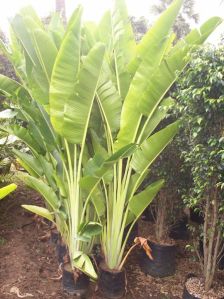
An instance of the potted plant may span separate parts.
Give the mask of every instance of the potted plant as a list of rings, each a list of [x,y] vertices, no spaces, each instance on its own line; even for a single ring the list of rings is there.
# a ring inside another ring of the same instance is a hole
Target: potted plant
[[[82,10],[79,6],[74,13],[65,31],[55,22],[50,22],[49,27],[43,24],[32,8],[28,7],[23,9],[11,20],[12,36],[10,45],[1,44],[2,50],[14,66],[18,79],[15,81],[0,74],[0,92],[12,101],[15,114],[7,130],[23,141],[29,149],[28,153],[15,150],[16,157],[29,174],[23,174],[22,178],[28,186],[38,191],[43,197],[45,201],[45,207],[30,205],[23,205],[23,207],[53,222],[60,234],[62,239],[68,250],[68,256],[64,265],[64,288],[70,293],[83,294],[86,290],[88,280],[83,273],[94,279],[98,278],[95,269],[89,256],[93,243],[93,238],[101,233],[102,227],[97,221],[97,217],[102,213],[100,205],[94,198],[88,198],[80,186],[80,182],[83,176],[83,169],[86,163],[91,156],[87,143],[90,118],[102,65],[105,48],[102,43],[95,44],[84,56],[82,51],[81,26],[81,18]],[[76,282],[70,286],[69,281]]]
[[[224,167],[223,158],[223,148],[224,144],[223,131],[223,127],[224,123],[223,116],[224,103],[223,96],[224,89],[223,84],[223,46],[215,48],[206,47],[194,53],[192,61],[185,75],[181,77],[178,83],[178,96],[179,94],[178,108],[179,112],[183,114],[183,131],[185,138],[182,142],[184,149],[183,156],[185,163],[191,170],[192,183],[191,188],[184,193],[184,201],[189,207],[197,209],[203,217],[203,222],[191,228],[194,238],[194,242],[192,246],[198,258],[202,275],[189,278],[186,283],[183,298],[201,298],[210,295],[214,298],[223,298],[223,293],[220,294],[218,285],[214,286],[219,262],[223,254],[223,222],[224,218],[223,209],[224,205],[223,198],[223,171]],[[199,247],[199,242],[201,242],[201,253]]]
[[[103,65],[97,92],[97,105],[94,110],[100,112],[93,114],[92,128],[98,127],[90,135],[95,155],[90,161],[85,171],[88,175],[81,183],[82,187],[90,194],[90,187],[95,186],[95,192],[100,198],[104,198],[106,209],[105,215],[101,220],[103,228],[101,240],[104,262],[100,264],[99,287],[106,297],[118,297],[123,295],[125,291],[124,263],[126,259],[125,248],[129,233],[139,217],[163,185],[163,180],[159,180],[153,183],[140,192],[138,192],[142,182],[148,173],[148,169],[152,163],[169,143],[178,131],[179,123],[175,122],[156,132],[156,127],[165,116],[172,99],[164,97],[170,87],[176,80],[176,74],[184,69],[189,60],[188,53],[196,44],[201,44],[220,22],[220,18],[211,18],[199,31],[195,30],[182,40],[172,47],[173,37],[170,31],[183,1],[174,1],[167,11],[163,13],[159,19],[136,46],[124,1],[116,1],[111,14],[106,14],[94,32],[89,28],[85,28],[90,44],[93,39],[104,41],[107,46],[105,55],[106,59]],[[132,223],[127,234],[124,239],[125,226]],[[113,167],[109,166],[113,161]]]
[[[145,237],[148,237],[154,256],[153,260],[145,260],[144,257],[141,261],[143,271],[148,274],[155,277],[164,277],[172,275],[175,273],[176,265],[176,244],[175,240],[187,240],[189,235],[187,226],[188,218],[185,212],[185,208],[181,198],[180,190],[182,186],[187,187],[186,173],[181,171],[181,157],[180,148],[177,139],[182,137],[177,136],[174,140],[163,152],[153,165],[149,177],[145,180],[144,185],[148,184],[151,181],[163,177],[165,181],[164,187],[160,191],[156,197],[152,205],[147,208],[147,213],[151,212],[152,224],[153,229],[148,232],[145,232]],[[169,121],[172,110],[171,108],[168,116],[163,122],[167,123]]]

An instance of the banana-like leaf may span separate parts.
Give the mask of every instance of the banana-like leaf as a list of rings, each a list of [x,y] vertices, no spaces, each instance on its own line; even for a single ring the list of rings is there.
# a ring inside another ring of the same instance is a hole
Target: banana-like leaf
[[[133,59],[135,55],[136,49],[136,45],[132,28],[129,18],[127,8],[124,0],[114,0],[114,7],[112,13],[112,35],[114,56],[114,60],[116,76],[116,80],[117,86],[119,93],[122,97],[124,99],[127,93],[129,85],[130,77],[127,71],[127,66]]]
[[[96,132],[91,129],[90,131],[91,137],[91,141],[93,148],[95,154],[99,154],[105,161],[108,157],[108,153],[104,146],[101,143],[103,139],[101,137],[100,139],[97,133],[96,135]]]
[[[96,236],[100,234],[101,234],[102,230],[102,225],[100,223],[94,222],[90,221],[92,222],[85,223],[80,225],[78,234],[83,237],[87,238],[90,241],[92,237]]]
[[[51,17],[50,23],[48,24],[47,29],[48,31],[51,35],[57,48],[59,49],[65,33],[65,29],[61,18],[59,13],[53,13]]]
[[[107,51],[110,52],[111,50],[112,42],[111,38],[112,34],[111,14],[110,11],[107,11],[103,16],[101,19],[97,28],[96,37],[97,35],[97,40],[103,42],[106,46]]]
[[[93,204],[97,214],[97,215],[100,220],[100,217],[104,215],[105,211],[105,204],[104,197],[100,189],[96,187],[92,193],[91,196],[91,201]]]
[[[38,66],[39,64],[38,58],[37,56],[31,40],[31,37],[29,31],[29,27],[28,29],[26,25],[23,16],[19,15],[17,15],[12,19],[11,24],[11,26],[17,38],[21,43],[24,49],[32,62],[32,64]],[[39,28],[38,23],[33,22],[36,24],[37,28]]]
[[[43,170],[38,159],[33,156],[26,153],[24,153],[15,149],[13,151],[22,163],[24,165],[22,165],[31,175],[35,175],[37,177],[41,177],[39,176],[43,175]]]
[[[35,190],[41,194],[45,199],[48,204],[52,209],[54,211],[55,211],[59,208],[60,204],[59,199],[51,187],[50,187],[46,184],[40,179],[38,179],[29,175],[23,175],[22,178],[25,183],[31,188]]]
[[[84,61],[77,78],[77,82],[74,86],[74,95],[68,99],[64,104],[64,113],[57,114],[57,110],[53,109],[56,108],[51,100],[51,115],[52,123],[58,133],[64,137],[71,143],[76,143],[78,144],[82,142],[88,126],[92,107],[97,86],[101,68],[105,49],[101,43],[98,43],[91,49]],[[62,124],[59,129],[58,125],[59,119]],[[57,116],[55,119],[55,114]]]
[[[131,82],[128,93],[123,105],[121,115],[121,125],[116,144],[116,148],[122,147],[126,144],[137,141],[135,139],[141,117],[141,112],[138,107],[138,103],[143,101],[143,99],[148,97],[148,93],[146,91],[150,82],[150,79],[155,70],[160,64],[166,52],[167,47],[170,45],[170,33],[174,22],[181,7],[182,0],[175,0],[166,11],[162,14],[158,20],[145,36],[138,46],[138,52],[137,54],[129,66],[129,71],[135,76]],[[154,86],[155,90],[160,87]],[[163,81],[165,76],[163,75]]]
[[[48,183],[55,192],[56,192],[57,188],[57,186],[55,182],[54,177],[55,170],[51,162],[50,162],[46,159],[47,158],[41,155],[38,155],[38,160],[40,164],[46,179]]]
[[[38,26],[39,27],[43,29],[44,29],[44,26],[41,20],[35,11],[32,6],[28,5],[29,6],[26,6],[20,9],[19,15],[24,16],[28,16],[32,18]]]
[[[109,67],[107,64],[106,60],[105,60],[102,67],[102,71],[100,77],[97,92],[97,96],[99,108],[100,111],[102,116],[106,123],[111,133],[115,132],[119,129],[120,123],[120,117],[122,101],[120,96],[117,90],[115,85],[111,80],[112,75]]]
[[[50,76],[57,50],[56,46],[50,36],[45,32],[44,27],[42,23],[38,22],[37,18],[32,17],[33,13],[31,15],[27,14],[27,10],[23,11],[25,12],[21,12],[14,17],[11,22],[11,25],[16,37],[20,42],[25,52],[24,54],[25,58],[26,68],[26,77],[28,81],[28,87],[33,97],[39,102],[43,104],[48,104],[49,100],[49,86]]]
[[[131,164],[134,170],[138,173],[144,173],[148,168],[151,164],[171,141],[178,131],[180,122],[178,121],[175,122],[154,134],[142,143],[138,150],[136,150],[131,161]]]
[[[34,42],[36,52],[41,65],[44,72],[49,83],[50,83],[50,80],[54,63],[58,52],[56,47],[54,43],[47,33],[43,30],[38,29],[33,32]]]
[[[24,97],[20,102],[20,103],[22,107],[22,111],[29,120],[32,120],[32,124],[37,127],[38,127],[39,132],[41,135],[41,139],[44,140],[46,147],[49,151],[52,151],[58,147],[56,134],[54,131],[50,122],[49,116],[42,106],[37,103],[33,101],[31,103],[28,101],[24,101]]]
[[[18,137],[21,140],[35,152],[37,153],[44,154],[45,152],[45,150],[41,148],[39,144],[31,135],[28,129],[17,125],[13,125],[15,126],[11,126],[10,132],[12,131],[14,135]]]
[[[12,192],[17,188],[17,185],[15,184],[10,184],[10,185],[0,188],[0,200],[2,199]]]
[[[142,214],[145,209],[152,201],[163,185],[164,184],[164,180],[160,180],[150,185],[143,191],[134,196],[130,199],[128,207],[130,211],[130,213],[134,215],[134,219],[137,219]]]
[[[172,27],[178,14],[184,0],[175,0],[159,17],[153,25],[143,37],[139,44],[137,46],[137,55],[129,65],[129,71],[134,75],[136,71],[141,62],[145,60],[150,61],[150,65],[158,65],[158,62],[160,62],[166,49],[167,45],[167,40],[169,46],[169,38]]]
[[[151,118],[146,118],[145,122],[147,122],[141,138],[139,143],[141,144],[144,140],[148,138],[156,128],[161,121],[165,118],[169,109],[174,105],[175,101],[170,97],[164,99],[153,114]]]
[[[89,276],[93,279],[95,280],[97,279],[97,275],[90,259],[86,254],[80,251],[76,251],[73,256],[73,265]]]
[[[200,31],[194,30],[187,35],[185,39],[179,42],[169,51],[169,55],[167,55],[166,51],[162,52],[165,56],[160,59],[161,63],[153,65],[151,70],[151,64],[146,60],[142,61],[131,83],[128,94],[123,105],[121,116],[121,126],[116,144],[116,148],[118,148],[135,141],[140,124],[142,114],[148,117],[151,117],[167,92],[177,78],[177,73],[179,74],[186,66],[190,59],[189,52],[194,46],[203,43],[209,35],[220,23],[220,18],[213,18],[201,27]],[[146,75],[146,71],[149,66],[150,74]]]
[[[21,90],[28,96],[28,93],[26,89],[21,84],[16,81],[1,74],[0,75],[0,91],[2,92],[7,96],[14,97],[12,96],[17,97],[17,96]]]
[[[52,222],[54,222],[54,218],[52,214],[48,209],[41,207],[33,205],[22,205],[22,207],[31,212],[38,215],[51,221]]]
[[[149,170],[144,171],[146,172],[140,174],[138,173],[133,174],[131,177],[130,182],[128,188],[127,195],[127,199],[130,199],[131,196],[133,196],[144,180],[149,173]]]
[[[175,81],[177,77],[177,72],[180,73],[185,67],[190,60],[190,56],[186,57],[193,45],[197,45],[202,43],[206,40],[209,35],[220,23],[220,18],[212,18],[211,21],[201,26],[200,31],[194,31],[198,34],[189,34],[185,39],[187,44],[181,48],[179,46],[181,45],[177,44],[170,52],[169,55],[160,65],[154,72],[150,79],[147,89],[144,94],[138,105],[141,113],[145,115],[149,115],[154,108],[158,104]]]
[[[64,115],[65,106],[69,98],[70,98],[74,95],[75,89],[74,90],[76,78],[79,70],[80,64],[80,48],[81,26],[81,7],[75,11],[72,17],[70,26],[68,28],[55,61],[50,86],[50,110],[51,120],[54,127],[57,132],[61,135],[63,135]]]
[[[75,92],[74,97],[68,99],[65,109],[64,118],[65,120],[63,130],[63,136],[67,139],[72,143],[81,143],[87,131],[94,99],[97,87],[102,64],[104,55],[105,48],[103,44],[97,43],[90,51],[85,59],[78,76],[78,81],[75,87]]]
[[[91,192],[93,191],[93,190],[111,167],[119,160],[123,158],[126,158],[132,155],[137,149],[137,145],[133,144],[129,144],[116,152],[107,159],[105,160],[99,155],[95,155],[95,157],[94,158],[89,160],[84,170],[85,176],[81,178],[80,183],[80,187]]]

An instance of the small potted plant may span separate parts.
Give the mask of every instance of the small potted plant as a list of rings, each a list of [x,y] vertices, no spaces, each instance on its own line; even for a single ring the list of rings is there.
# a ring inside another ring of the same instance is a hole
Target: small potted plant
[[[165,179],[165,184],[156,197],[152,205],[147,208],[152,211],[151,212],[153,220],[152,228],[154,229],[149,232],[145,232],[144,236],[149,238],[151,247],[153,248],[154,259],[150,261],[143,259],[141,262],[144,272],[156,277],[164,277],[172,275],[175,273],[176,244],[175,240],[186,240],[189,236],[188,227],[187,229],[188,217],[181,197],[180,190],[183,185],[186,189],[187,182],[185,173],[181,171],[181,151],[177,139],[182,138],[177,135],[174,140],[163,152],[154,164],[151,171],[151,176],[155,179],[162,177]],[[149,182],[147,178],[145,184]],[[167,122],[169,118],[163,121]],[[170,109],[170,110],[172,114],[172,109]]]
[[[191,226],[191,230],[193,234],[194,241],[191,247],[195,252],[199,262],[201,271],[199,276],[187,278],[183,298],[204,298],[204,296],[210,296],[213,298],[223,298],[224,294],[223,289],[216,281],[217,270],[219,262],[223,254],[223,247],[224,195],[223,191],[224,183],[223,171],[224,167],[223,153],[224,143],[223,131],[224,123],[223,113],[224,109],[224,101],[223,96],[224,92],[223,77],[223,57],[224,51],[223,47],[214,48],[210,47],[206,47],[194,53],[192,61],[186,73],[180,79],[178,85],[178,93],[179,97],[178,106],[179,113],[183,113],[183,138],[182,142],[184,149],[183,153],[184,163],[191,171],[191,185],[189,189],[184,191],[183,197],[186,205],[192,209],[196,208],[204,220],[196,226]]]

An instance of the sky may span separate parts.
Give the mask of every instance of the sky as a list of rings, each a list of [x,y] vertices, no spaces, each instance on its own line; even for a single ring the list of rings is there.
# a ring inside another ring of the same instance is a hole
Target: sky
[[[3,31],[7,31],[8,25],[7,19],[11,17],[22,7],[31,4],[36,10],[40,16],[46,16],[55,9],[55,0],[0,0],[0,27]],[[77,4],[81,3],[84,8],[84,19],[98,22],[102,15],[105,10],[109,9],[111,4],[111,0],[66,0],[66,4],[67,14],[68,17],[77,5]],[[195,0],[195,11],[199,14],[200,18],[199,25],[207,19],[212,16],[216,15],[220,16],[224,18],[224,0]],[[144,16],[149,20],[153,18],[150,14],[150,6],[158,0],[126,0],[128,8],[129,14],[137,17]],[[224,25],[221,25],[218,31],[212,35],[212,40],[216,39],[220,32],[224,32]]]

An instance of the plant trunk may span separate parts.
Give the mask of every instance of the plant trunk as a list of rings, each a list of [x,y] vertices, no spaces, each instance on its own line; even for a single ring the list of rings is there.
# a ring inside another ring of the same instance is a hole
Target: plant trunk
[[[166,222],[167,210],[167,202],[166,195],[164,194],[161,190],[157,201],[157,209],[156,214],[155,229],[156,239],[158,243],[159,243],[166,238],[167,234]]]
[[[203,241],[204,263],[204,269],[205,287],[205,291],[209,291],[212,286],[216,269],[217,267],[217,262],[219,254],[220,245],[221,239],[221,233],[217,226],[219,213],[218,208],[218,194],[216,189],[211,192],[210,196],[209,196],[206,201],[205,214],[205,218],[203,230]]]

